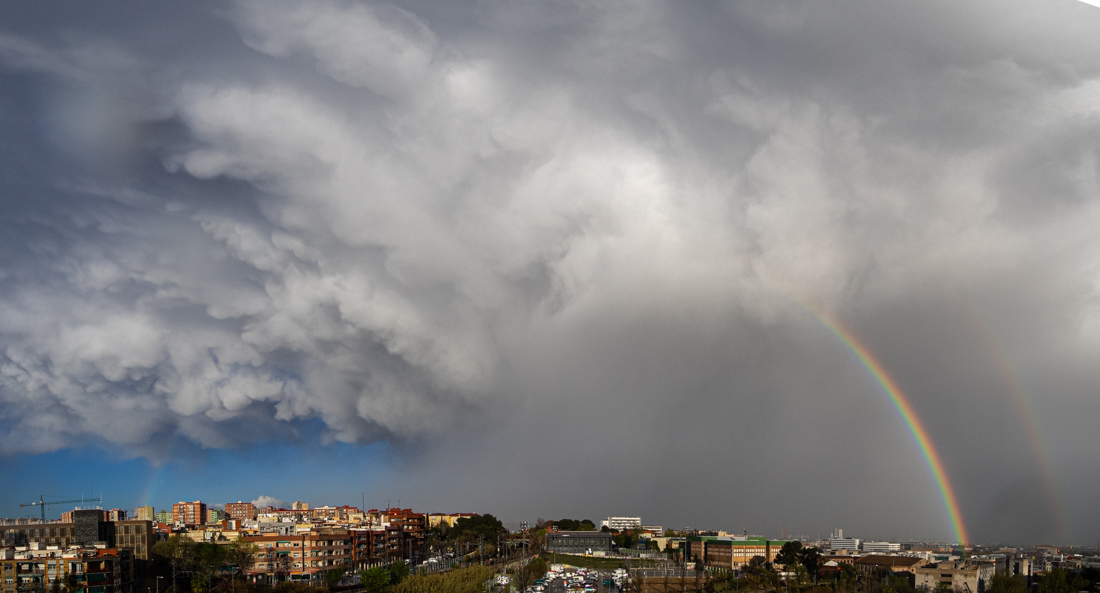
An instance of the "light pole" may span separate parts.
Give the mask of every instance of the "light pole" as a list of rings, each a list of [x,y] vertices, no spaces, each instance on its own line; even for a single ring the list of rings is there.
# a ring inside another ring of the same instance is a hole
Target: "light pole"
[[[160,593],[159,588],[159,581],[165,577],[160,576],[156,576],[155,579],[156,589],[156,593]]]

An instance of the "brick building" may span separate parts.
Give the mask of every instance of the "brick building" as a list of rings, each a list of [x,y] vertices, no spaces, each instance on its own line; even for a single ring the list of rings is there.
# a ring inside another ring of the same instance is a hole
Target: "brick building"
[[[403,548],[401,557],[410,558],[421,553],[426,540],[426,534],[428,527],[427,516],[422,513],[416,513],[409,509],[390,508],[384,512],[388,524],[398,529],[403,535],[400,543]]]
[[[243,502],[239,500],[235,503],[227,503],[225,506],[225,512],[228,518],[242,520],[255,520],[257,517],[256,508],[252,502]]]
[[[306,532],[294,534],[266,534],[241,536],[241,541],[252,543],[258,547],[255,563],[248,573],[256,582],[273,583],[290,580],[305,581],[321,580],[325,571],[336,569],[350,569],[352,562],[352,537],[345,528],[320,528]]]
[[[187,502],[181,501],[172,505],[172,523],[185,525],[189,527],[195,527],[204,524],[207,516],[207,505],[201,501]]]

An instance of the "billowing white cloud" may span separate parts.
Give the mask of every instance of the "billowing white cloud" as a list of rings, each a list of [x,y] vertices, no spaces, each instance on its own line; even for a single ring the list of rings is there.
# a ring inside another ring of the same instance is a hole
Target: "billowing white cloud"
[[[286,501],[272,496],[262,495],[252,501],[252,504],[256,506],[257,508],[262,507],[287,508],[290,506]]]
[[[207,36],[203,55],[149,48],[125,26],[92,25],[83,37],[0,30],[0,60],[11,87],[62,98],[36,108],[41,118],[0,119],[6,163],[0,185],[0,419],[0,452],[21,454],[103,442],[139,455],[167,456],[175,439],[215,449],[306,438],[355,443],[390,441],[409,464],[405,480],[444,480],[456,504],[506,469],[536,503],[585,506],[581,495],[547,499],[532,455],[560,474],[584,458],[583,476],[619,467],[624,477],[611,495],[659,509],[673,494],[644,496],[629,484],[660,474],[664,491],[713,467],[726,487],[746,474],[771,476],[770,488],[747,494],[746,509],[787,496],[789,511],[825,484],[852,496],[838,511],[859,517],[861,497],[897,496],[918,536],[939,537],[935,497],[915,487],[899,495],[881,484],[927,484],[874,391],[802,305],[827,308],[852,327],[894,372],[928,422],[972,515],[988,500],[1009,510],[1027,497],[1026,468],[1072,458],[1036,459],[1014,435],[984,436],[1012,424],[990,348],[1010,356],[1043,399],[1034,406],[1041,424],[1073,426],[1049,445],[1051,452],[1090,450],[1095,401],[1086,396],[1100,326],[1096,102],[1100,73],[1094,11],[1070,2],[1052,9],[1022,0],[1011,7],[908,3],[727,2],[721,10],[661,2],[529,4],[477,2],[459,15],[439,7],[371,2],[300,3],[243,1],[216,15],[190,8],[178,28]],[[983,322],[1002,345],[964,329]],[[1003,534],[993,513],[975,530]],[[709,494],[701,509],[722,509],[722,496]],[[21,106],[20,90],[0,95]],[[758,520],[776,523],[784,509]]]

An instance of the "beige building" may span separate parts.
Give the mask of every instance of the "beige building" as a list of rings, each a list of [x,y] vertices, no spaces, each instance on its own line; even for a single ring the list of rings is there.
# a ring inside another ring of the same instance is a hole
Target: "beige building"
[[[773,562],[785,541],[772,541],[765,538],[751,537],[719,537],[704,542],[705,564],[708,568],[740,569],[755,557],[760,556],[766,562]]]
[[[959,562],[942,562],[935,565],[915,567],[913,571],[915,578],[914,586],[918,589],[935,590],[938,586],[945,585],[954,591],[962,593],[984,593],[996,570],[996,565],[992,563],[963,564]]]
[[[469,518],[475,516],[475,513],[457,513],[451,514],[437,513],[427,514],[427,526],[429,529],[442,526],[448,528],[454,527],[458,519],[463,518]]]
[[[876,555],[870,555],[857,558],[853,561],[854,566],[862,570],[870,572],[881,570],[887,570],[892,573],[897,573],[901,572],[912,573],[914,569],[925,562],[923,558],[902,556]]]

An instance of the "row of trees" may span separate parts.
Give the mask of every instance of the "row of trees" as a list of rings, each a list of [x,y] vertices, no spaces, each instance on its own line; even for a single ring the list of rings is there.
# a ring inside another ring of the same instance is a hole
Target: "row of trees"
[[[427,575],[414,575],[404,579],[399,583],[388,589],[388,593],[480,593],[485,590],[485,585],[493,576],[494,572],[492,568],[484,566],[472,566],[442,573]]]
[[[397,561],[386,567],[380,566],[360,571],[360,585],[369,593],[383,593],[400,584],[410,575],[409,567],[402,561]]]
[[[574,519],[561,519],[559,520],[549,522],[555,529],[563,531],[597,531],[594,522],[589,519],[578,520]]]
[[[430,534],[440,541],[450,541],[464,539],[475,539],[494,540],[508,532],[501,521],[491,514],[485,514],[459,518],[452,527],[442,524],[438,525],[430,530]]]
[[[188,589],[194,593],[207,593],[223,580],[244,580],[248,570],[253,566],[257,552],[256,545],[238,540],[227,545],[195,541],[179,535],[175,535],[153,545],[154,565],[155,572],[170,575],[170,586],[168,591],[172,593],[182,590]],[[190,576],[181,583],[181,576]]]

